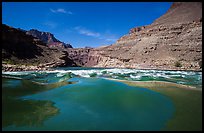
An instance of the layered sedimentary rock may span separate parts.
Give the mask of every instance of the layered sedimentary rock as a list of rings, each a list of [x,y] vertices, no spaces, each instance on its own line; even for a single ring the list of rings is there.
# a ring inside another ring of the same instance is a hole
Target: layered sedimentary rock
[[[69,44],[64,43],[55,38],[54,35],[48,32],[45,32],[39,31],[35,29],[30,29],[32,30],[26,31],[27,36],[28,35],[31,35],[37,39],[41,40],[42,42],[46,43],[47,46],[53,48],[53,47],[56,48],[54,47],[59,48],[71,48],[73,47]]]
[[[68,48],[67,50],[66,48],[68,55],[68,57],[72,60],[73,60],[74,63],[78,66],[87,66],[88,59],[89,57],[89,52],[94,48]]]
[[[169,69],[200,70],[202,62],[202,3],[196,2],[177,2],[172,4],[171,8],[162,16],[156,20],[150,25],[140,27],[132,28],[129,32],[129,34],[122,37],[114,44],[110,46],[105,47],[92,50],[87,64],[90,64],[90,66],[101,67],[115,67],[149,69]],[[91,63],[88,62],[91,61]]]
[[[55,49],[47,47],[45,43],[31,36],[26,34],[25,32],[6,25],[2,24],[2,70],[5,70],[10,69],[10,71],[15,70],[25,70],[26,68],[33,70],[44,68],[60,66],[76,66],[76,65],[68,56],[67,50],[63,50]],[[26,65],[25,69],[24,68]]]

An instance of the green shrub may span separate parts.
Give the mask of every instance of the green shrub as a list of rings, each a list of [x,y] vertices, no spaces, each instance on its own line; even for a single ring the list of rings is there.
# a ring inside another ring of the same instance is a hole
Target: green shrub
[[[181,62],[177,61],[175,63],[175,67],[182,67],[182,66]]]

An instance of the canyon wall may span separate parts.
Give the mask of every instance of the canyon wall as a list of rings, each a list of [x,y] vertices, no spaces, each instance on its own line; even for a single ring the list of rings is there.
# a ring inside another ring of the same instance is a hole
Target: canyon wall
[[[202,58],[202,3],[196,2],[174,2],[166,14],[157,19],[150,25],[143,26],[130,29],[129,34],[119,38],[115,44],[105,47],[94,49],[90,52],[88,63],[87,61],[88,66],[101,67],[116,67],[127,68],[150,69],[160,69],[183,70],[201,70]]]

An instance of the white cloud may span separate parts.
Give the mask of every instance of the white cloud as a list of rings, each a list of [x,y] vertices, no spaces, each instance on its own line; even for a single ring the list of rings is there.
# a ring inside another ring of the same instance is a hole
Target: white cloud
[[[70,11],[66,11],[66,10],[62,8],[59,8],[55,10],[54,9],[50,9],[51,12],[56,13],[61,13],[68,14],[72,15],[73,13]]]
[[[95,32],[86,28],[85,28],[81,26],[78,26],[74,28],[78,33],[84,35],[94,37],[98,39],[99,39],[109,42],[116,42],[118,39],[118,37],[114,34],[109,33],[111,32],[102,34],[101,33]]]
[[[88,36],[96,37],[100,37],[101,36],[100,33],[94,32],[83,27],[79,26],[78,26],[73,29],[77,30],[78,33],[81,34]]]

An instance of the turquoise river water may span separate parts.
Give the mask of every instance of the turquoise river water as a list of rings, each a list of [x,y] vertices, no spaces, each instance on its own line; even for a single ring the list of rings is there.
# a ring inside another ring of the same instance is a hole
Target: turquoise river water
[[[106,79],[109,78],[138,81],[165,81],[174,83],[194,86],[198,88],[202,88],[202,72],[174,71],[144,70],[128,69],[114,69],[92,68],[59,68],[52,71],[42,71],[36,72],[32,71],[22,72],[2,72],[2,131],[21,130],[101,130],[160,130],[165,128],[167,122],[172,118],[175,111],[175,107],[170,98],[161,94],[145,88],[135,87],[129,86],[123,83]]]

